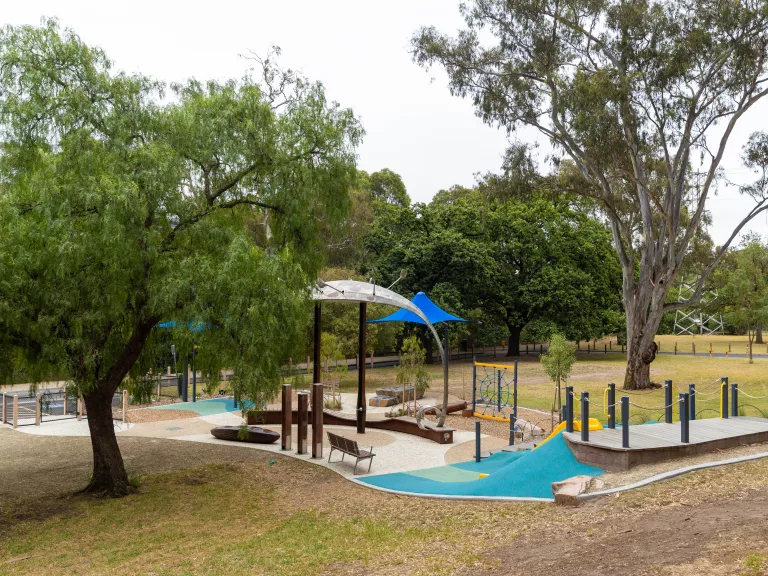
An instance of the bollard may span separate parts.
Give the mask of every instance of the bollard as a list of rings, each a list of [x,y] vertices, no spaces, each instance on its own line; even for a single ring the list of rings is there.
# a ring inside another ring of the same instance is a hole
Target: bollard
[[[472,373],[473,377],[472,390],[472,410],[474,415],[476,408],[476,391],[477,373],[476,360],[473,360],[473,368]]]
[[[124,424],[128,422],[127,414],[127,410],[129,403],[129,395],[127,390],[123,390],[122,395],[122,420]]]
[[[584,443],[589,441],[589,392],[581,392],[581,439]]]
[[[621,399],[621,407],[622,429],[622,448],[629,448],[629,397],[624,395]]]
[[[695,397],[696,392],[695,389],[695,384],[689,384],[689,421],[693,421],[696,420]]]
[[[290,450],[292,446],[291,438],[292,426],[292,388],[291,384],[283,384],[282,391],[282,401],[281,422],[282,426],[281,431],[281,450]]]
[[[479,420],[476,420],[475,433],[475,458],[478,463],[481,461],[481,441],[480,432],[481,424]]]
[[[722,377],[721,380],[721,418],[728,419],[728,377]]]
[[[673,417],[672,398],[673,398],[672,381],[670,380],[665,380],[664,396],[665,410],[665,422],[670,425],[673,421]]]
[[[42,410],[41,401],[41,394],[37,393],[35,398],[36,412],[35,425],[40,427],[41,423],[41,414]]]
[[[616,418],[615,383],[610,383],[608,387],[608,429],[615,429],[616,425]]]
[[[692,352],[695,357],[696,354],[696,350],[695,343],[692,343]]]
[[[605,353],[607,354],[608,351],[607,344],[604,344]]]
[[[312,458],[319,459],[323,458],[323,383],[315,383],[312,387],[312,425],[313,429],[312,434]]]
[[[83,401],[82,397],[78,396],[77,401],[77,420],[80,421],[82,420],[83,412]]]
[[[738,416],[738,384],[734,382],[731,386],[731,416],[736,417]]]
[[[573,386],[565,386],[566,398],[566,432],[571,433],[574,431],[573,424],[573,418],[574,414],[573,407]]]
[[[689,399],[689,394],[680,392],[679,395],[679,412],[681,428],[681,443],[689,443],[689,405],[688,407]]]
[[[298,393],[298,428],[297,451],[298,454],[307,454],[308,427],[308,417],[309,395],[307,391],[303,390]]]

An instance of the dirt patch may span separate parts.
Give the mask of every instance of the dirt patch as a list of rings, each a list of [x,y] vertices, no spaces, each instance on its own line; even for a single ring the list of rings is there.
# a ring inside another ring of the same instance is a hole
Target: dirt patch
[[[768,533],[764,518],[768,505],[768,489],[749,492],[739,497],[692,507],[674,507],[635,515],[631,518],[610,519],[599,522],[584,522],[582,529],[569,528],[542,539],[540,534],[526,534],[515,540],[514,544],[497,549],[493,554],[500,566],[514,566],[515,573],[550,575],[556,572],[577,576],[593,576],[597,574],[609,574],[613,576],[672,573],[667,570],[676,567],[681,575],[683,567],[706,564],[715,568],[709,574],[724,574],[739,573],[739,561],[745,549],[765,545],[765,538]],[[483,572],[471,571],[466,574],[500,574],[496,569]]]

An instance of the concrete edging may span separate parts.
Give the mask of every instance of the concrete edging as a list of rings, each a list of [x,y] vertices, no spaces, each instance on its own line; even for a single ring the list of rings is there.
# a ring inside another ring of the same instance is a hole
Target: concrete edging
[[[725,460],[694,465],[658,474],[631,484],[591,493],[581,494],[576,497],[579,502],[585,501],[603,496],[614,494],[635,489],[692,472],[703,469],[711,468],[740,463],[756,460],[768,457],[768,452],[763,452],[758,454],[733,458]]]

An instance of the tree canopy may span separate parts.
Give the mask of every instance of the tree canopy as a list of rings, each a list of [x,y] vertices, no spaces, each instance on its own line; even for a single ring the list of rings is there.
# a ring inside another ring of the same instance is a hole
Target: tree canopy
[[[569,190],[593,200],[609,223],[623,275],[623,298],[627,321],[628,365],[624,386],[634,389],[649,386],[649,365],[655,355],[653,340],[664,312],[697,302],[708,276],[746,223],[768,208],[768,191],[763,183],[741,189],[755,199],[754,205],[705,268],[689,302],[666,302],[666,296],[684,264],[705,213],[706,200],[714,191],[721,175],[722,160],[736,125],[766,93],[768,44],[768,5],[762,0],[711,1],[705,0],[650,0],[630,3],[620,0],[472,0],[460,5],[467,26],[454,37],[425,26],[412,37],[414,59],[426,67],[437,63],[447,71],[451,93],[471,98],[480,117],[511,132],[527,125],[538,130],[554,144],[557,157],[567,158],[575,168]],[[748,162],[764,164],[765,156],[759,149],[760,138],[749,142]]]
[[[410,209],[402,208],[395,217],[376,221],[367,240],[370,253],[369,265],[383,278],[394,278],[401,267],[407,270],[408,277],[398,285],[398,290],[408,294],[424,291],[437,303],[460,315],[476,310],[476,315],[492,326],[505,325],[510,336],[509,355],[517,355],[521,332],[525,329],[534,338],[544,341],[555,331],[561,331],[571,339],[597,337],[614,330],[619,316],[620,269],[610,243],[610,233],[602,224],[580,211],[572,209],[567,202],[555,203],[540,197],[536,200],[485,201],[477,190],[468,190],[446,201],[446,195],[439,195],[428,205],[416,204]]]
[[[114,71],[106,53],[84,44],[75,33],[47,20],[42,27],[4,27],[0,33],[0,257],[0,344],[3,375],[22,366],[39,382],[52,370],[64,371],[86,400],[95,465],[89,489],[122,495],[130,488],[115,438],[110,407],[113,394],[130,372],[142,373],[154,357],[158,343],[167,341],[154,326],[162,320],[177,320],[176,346],[190,350],[192,341],[199,345],[198,362],[214,379],[223,365],[235,369],[235,387],[241,396],[257,398],[266,390],[277,390],[280,367],[302,343],[310,286],[322,264],[321,225],[340,221],[349,207],[348,191],[356,179],[355,150],[363,131],[351,111],[327,100],[322,85],[308,81],[266,59],[238,80],[200,82],[195,80],[169,86],[145,76]]]

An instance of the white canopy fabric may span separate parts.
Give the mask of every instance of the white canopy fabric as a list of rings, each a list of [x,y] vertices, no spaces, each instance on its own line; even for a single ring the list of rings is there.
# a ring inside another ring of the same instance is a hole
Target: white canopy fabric
[[[384,304],[393,306],[410,311],[424,321],[426,325],[432,333],[437,343],[437,347],[440,352],[444,368],[447,361],[446,355],[444,354],[440,338],[434,327],[420,309],[404,297],[388,289],[369,283],[351,280],[342,280],[323,282],[324,286],[314,286],[311,298],[315,301],[359,302]],[[444,380],[443,409],[440,415],[438,426],[443,426],[448,402],[448,382]]]

